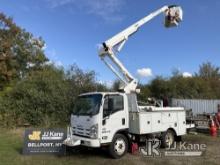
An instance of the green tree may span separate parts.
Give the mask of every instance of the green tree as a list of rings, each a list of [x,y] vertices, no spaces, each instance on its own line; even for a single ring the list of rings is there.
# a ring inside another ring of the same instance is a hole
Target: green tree
[[[207,63],[202,63],[204,64],[200,65],[198,74],[197,75],[197,76],[208,79],[209,78],[220,78],[220,68],[213,65],[209,62],[205,62]]]
[[[137,95],[139,101],[143,102],[147,102],[149,97],[151,97],[152,96],[150,88],[150,85],[148,84],[139,84],[138,87],[139,88],[141,92]]]
[[[93,71],[85,71],[81,69],[75,64],[71,66],[69,66],[71,67],[67,70],[66,75],[67,80],[71,87],[72,88],[71,93],[73,93],[75,97],[82,93],[98,91],[106,91],[107,89],[107,87],[102,84],[98,83],[96,78],[97,76],[97,74]]]
[[[101,84],[97,83],[96,79],[96,75],[94,71],[84,71],[76,65],[71,66],[69,70],[65,72],[65,71],[52,65],[45,65],[40,69],[31,71],[24,77],[8,92],[1,98],[0,103],[0,120],[2,123],[2,125],[8,126],[12,126],[23,125],[27,123],[34,126],[40,126],[38,125],[47,126],[65,124],[69,123],[69,119],[76,99],[79,94],[88,92],[101,91],[106,91],[107,88]]]
[[[159,76],[154,79],[148,84],[140,86],[142,88],[141,93],[138,97],[142,99],[149,97],[154,97],[158,99],[161,99],[165,97],[174,98],[196,99],[220,99],[220,78],[219,67],[213,65],[209,62],[200,65],[198,73],[197,73],[192,77],[183,77],[181,73],[178,69],[174,69],[172,72],[172,76],[168,78],[164,78],[160,76]]]
[[[112,85],[111,90],[114,91],[118,91],[120,88],[121,81],[119,80],[115,80]]]
[[[157,77],[153,80],[152,81],[149,87],[151,92],[151,97],[156,97],[154,98],[162,99],[164,97],[168,96],[170,91],[169,80],[164,78],[160,76]]]
[[[32,34],[26,31],[15,24],[12,19],[7,17],[2,13],[0,13],[0,90],[13,80],[22,78],[28,71],[33,69],[37,69],[42,66],[42,64],[46,62],[47,60],[46,55],[45,57],[43,49],[44,45],[44,41],[40,38],[34,38]]]
[[[3,110],[1,111],[2,117],[6,125],[21,125],[27,123],[34,125],[44,125],[48,126],[57,124],[64,123],[69,120],[69,114],[70,108],[72,101],[68,96],[69,88],[68,84],[65,80],[65,75],[63,71],[52,66],[45,66],[43,69],[31,71],[23,80],[16,84],[12,91],[5,96],[2,103]],[[13,123],[7,123],[11,121]]]

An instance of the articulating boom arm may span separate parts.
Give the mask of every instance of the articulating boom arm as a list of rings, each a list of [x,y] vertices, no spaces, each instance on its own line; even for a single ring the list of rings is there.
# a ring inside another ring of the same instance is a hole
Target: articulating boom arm
[[[162,13],[165,13],[165,27],[169,27],[176,26],[182,21],[182,17],[183,13],[181,7],[173,5],[174,6],[165,6],[154,12],[143,18],[116,35],[111,38],[103,43],[101,48],[99,52],[100,57],[103,61],[113,72],[120,80],[124,82],[125,86],[124,88],[124,92],[128,93],[135,92],[141,92],[136,89],[138,81],[133,77],[130,73],[118,59],[116,56],[116,53],[119,53],[123,47],[130,36],[137,32],[139,28],[154,18]],[[113,63],[117,68],[116,70],[108,61],[107,61],[105,57],[108,57]]]

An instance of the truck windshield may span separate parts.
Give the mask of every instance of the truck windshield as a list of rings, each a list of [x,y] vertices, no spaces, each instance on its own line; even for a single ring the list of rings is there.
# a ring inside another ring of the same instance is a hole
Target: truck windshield
[[[79,96],[75,103],[73,111],[73,115],[79,115],[88,116],[92,116],[98,114],[99,111],[102,98],[102,95],[100,94],[95,94],[91,95],[87,95]]]

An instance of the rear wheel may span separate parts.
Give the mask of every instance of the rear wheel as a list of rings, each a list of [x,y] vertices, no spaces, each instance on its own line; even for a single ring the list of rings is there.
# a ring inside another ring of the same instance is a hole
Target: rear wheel
[[[173,145],[175,140],[175,135],[173,131],[172,130],[168,130],[162,134],[161,142],[161,146],[164,148],[169,147]]]
[[[109,152],[112,157],[116,159],[123,157],[127,152],[128,150],[128,141],[126,137],[124,135],[120,134],[116,134],[114,137],[112,142],[109,147]]]

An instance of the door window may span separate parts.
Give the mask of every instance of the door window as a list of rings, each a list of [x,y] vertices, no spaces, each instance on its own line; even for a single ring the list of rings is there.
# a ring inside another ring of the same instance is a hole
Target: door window
[[[103,110],[103,117],[109,116],[109,115],[124,109],[124,105],[123,96],[119,95],[107,95],[105,98]]]

